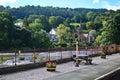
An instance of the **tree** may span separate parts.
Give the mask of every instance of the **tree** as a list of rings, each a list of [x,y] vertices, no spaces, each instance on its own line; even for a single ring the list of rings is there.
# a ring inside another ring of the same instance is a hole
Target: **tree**
[[[15,26],[12,30],[11,35],[12,40],[11,43],[11,47],[14,48],[19,49],[24,47],[28,47],[32,46],[31,43],[32,38],[31,33],[30,31],[22,27]]]
[[[45,32],[42,28],[40,31],[36,32],[33,34],[32,45],[34,48],[48,48],[50,45],[50,39],[47,34],[46,31]]]
[[[48,48],[50,45],[50,40],[45,30],[43,30],[43,25],[40,23],[36,23],[34,22],[28,25],[30,26],[27,28],[31,31],[32,35],[32,39],[31,43],[34,49],[35,48]]]
[[[39,32],[42,28],[43,30],[43,25],[41,23],[37,23],[33,22],[34,23],[30,23],[28,27],[28,28],[32,33]]]
[[[65,44],[67,41],[68,43],[71,35],[70,30],[71,29],[63,24],[60,24],[57,28],[57,32],[58,42],[62,47],[62,44]]]
[[[70,26],[71,20],[72,19],[68,18],[64,21],[64,25],[66,26]]]
[[[105,22],[104,21],[103,27],[101,31],[100,37],[101,35],[101,41],[100,42],[101,46],[112,44],[120,44],[120,36],[119,38],[120,32],[119,33],[120,29],[120,14],[114,14],[116,15],[110,18],[110,19]]]
[[[49,32],[51,29],[50,25],[49,24],[48,18],[44,15],[40,15],[40,22],[43,26],[43,29],[47,31],[45,32]]]
[[[64,24],[62,23],[66,20],[62,17],[60,16],[57,16],[56,19],[56,23],[57,27],[59,24]]]
[[[86,23],[87,30],[88,29],[94,29],[94,23],[90,21]]]
[[[9,13],[5,12],[0,12],[0,37],[1,41],[0,42],[1,46],[0,44],[1,49],[6,49],[10,47],[11,41],[11,35],[10,35],[13,28],[13,22],[12,17]]]
[[[56,17],[54,16],[50,16],[49,19],[49,23],[51,27],[52,28],[56,28],[57,26],[56,21]]]
[[[94,19],[95,15],[95,13],[91,11],[90,10],[87,14],[87,18],[90,22],[91,21]]]

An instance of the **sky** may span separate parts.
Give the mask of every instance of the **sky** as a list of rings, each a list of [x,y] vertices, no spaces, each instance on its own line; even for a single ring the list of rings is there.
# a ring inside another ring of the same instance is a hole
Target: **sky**
[[[47,6],[60,7],[67,8],[65,7],[72,8],[105,8],[109,10],[111,9],[114,10],[120,9],[120,0],[0,0],[0,5],[14,7],[24,6],[27,5],[35,5],[35,6],[39,5],[44,7]]]

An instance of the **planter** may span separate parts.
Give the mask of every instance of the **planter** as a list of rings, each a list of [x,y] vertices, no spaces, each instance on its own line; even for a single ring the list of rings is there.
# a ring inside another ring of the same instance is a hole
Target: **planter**
[[[104,53],[102,53],[101,56],[102,59],[106,59],[106,54]]]
[[[52,61],[46,63],[47,72],[48,71],[56,71],[56,62],[50,62]]]

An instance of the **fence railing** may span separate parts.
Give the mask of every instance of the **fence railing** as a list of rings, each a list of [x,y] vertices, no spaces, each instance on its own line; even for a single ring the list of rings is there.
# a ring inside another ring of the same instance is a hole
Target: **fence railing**
[[[0,65],[9,66],[19,65],[23,64],[36,63],[45,62],[55,60],[60,60],[68,58],[71,58],[72,56],[72,55],[76,54],[76,48],[74,47],[72,48],[56,48],[52,49],[54,48],[45,49],[41,49],[25,50],[20,50],[8,51],[4,51],[6,52],[2,51],[0,53]],[[80,55],[81,54],[86,54],[90,55],[91,54],[96,54],[101,52],[101,48],[96,46],[97,47],[93,47],[94,46],[90,47],[79,47],[78,51]]]
[[[67,58],[71,58],[72,56],[72,55],[76,54],[76,47],[71,47],[73,48],[57,48],[41,49],[35,49],[35,48],[32,50],[22,50],[6,51],[0,51],[0,66],[11,66],[24,64],[37,63],[45,62],[53,60],[62,60]],[[114,44],[110,45],[101,47],[97,46],[79,47],[78,49],[78,53],[81,54],[85,54],[89,55],[101,53],[103,52],[107,54],[109,53],[110,54],[116,52],[120,52],[120,45],[117,45]]]

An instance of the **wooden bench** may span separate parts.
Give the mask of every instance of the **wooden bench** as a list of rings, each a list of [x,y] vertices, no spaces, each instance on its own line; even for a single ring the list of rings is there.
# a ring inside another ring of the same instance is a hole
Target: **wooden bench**
[[[88,55],[78,55],[78,61],[79,63],[83,61],[86,61],[87,64],[92,64],[92,58]],[[76,55],[73,55],[72,58],[75,63],[76,61]]]
[[[82,60],[82,61],[86,61],[87,64],[92,64],[92,58],[88,55],[78,55],[78,58]]]

